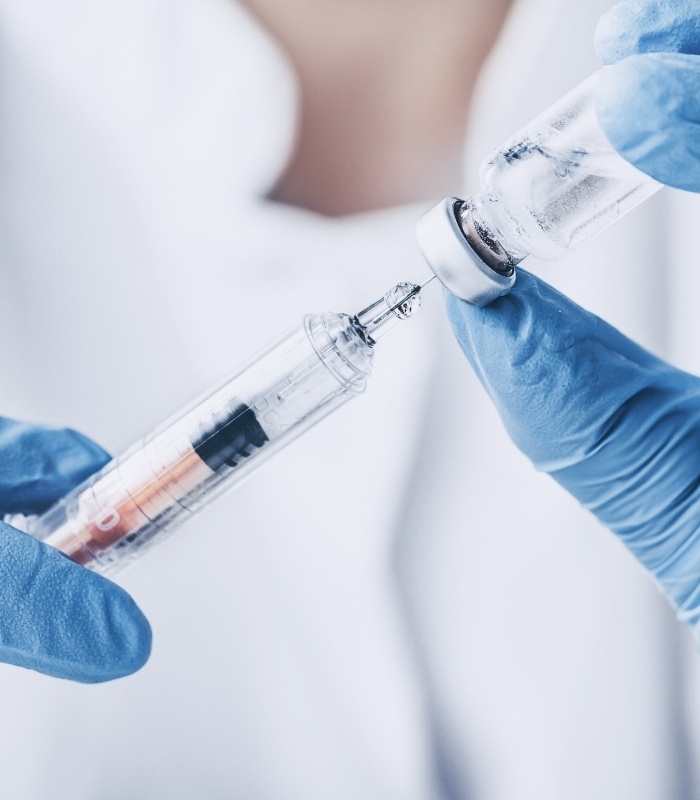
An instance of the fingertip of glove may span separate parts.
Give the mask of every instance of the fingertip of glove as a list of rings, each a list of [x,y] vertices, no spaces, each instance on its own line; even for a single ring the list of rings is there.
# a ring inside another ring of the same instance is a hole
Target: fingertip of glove
[[[700,149],[697,144],[700,131],[700,103],[693,88],[700,77],[700,68],[695,57],[677,54],[657,54],[631,56],[604,71],[596,87],[595,101],[599,122],[611,144],[624,158],[638,169],[661,183],[690,191],[700,191]]]
[[[131,675],[141,669],[147,662],[150,656],[152,647],[152,631],[148,621],[136,603],[127,592],[116,585],[99,576],[95,576],[103,585],[101,589],[105,594],[107,601],[107,612],[105,616],[108,621],[105,631],[107,638],[102,649],[103,655],[96,664],[97,670],[90,682],[103,682]]]
[[[0,613],[0,660],[35,670],[51,676],[86,683],[104,682],[132,674],[145,664],[150,654],[152,637],[150,625],[132,598],[121,588],[98,574],[76,564],[57,550],[5,525],[0,525],[0,606],[13,609],[12,614]]]
[[[633,27],[629,23],[629,9],[630,3],[624,2],[617,5],[600,17],[595,34],[595,47],[597,55],[603,65],[610,65],[615,63],[637,51],[637,38]]]
[[[109,462],[110,457],[103,448],[87,437],[75,430],[70,428],[56,430],[56,452],[58,457],[56,465],[56,471],[57,477],[65,482],[68,491],[96,472]]]
[[[584,406],[588,403],[588,387],[598,368],[592,355],[599,320],[579,307],[552,287],[521,269],[512,293],[483,309],[470,307],[454,298],[448,298],[448,312],[459,344],[491,398],[515,443],[541,469],[560,456],[560,444],[577,415],[572,408],[572,398],[581,398]],[[591,343],[582,348],[575,346],[580,342]]]
[[[75,664],[73,673],[65,676],[83,683],[101,683],[128,676],[136,672],[146,664],[151,653],[152,635],[150,624],[134,600],[125,590],[103,577],[68,561],[64,568],[71,571],[71,584],[76,590],[79,586],[80,597],[74,598],[64,623],[65,632],[62,637],[66,644],[66,653],[71,656]]]
[[[636,54],[657,53],[677,53],[700,54],[700,17],[696,3],[685,0],[622,0],[600,18],[595,35],[595,47],[599,58],[604,65],[611,65]]]
[[[562,297],[549,286],[521,269],[514,289],[485,308],[478,308],[460,300],[446,292],[446,300],[448,315],[458,340],[468,358],[476,366],[487,361],[492,367],[498,364],[508,368],[523,364],[542,343],[542,331],[553,326],[559,328],[561,309],[558,304],[552,304],[552,296]]]
[[[68,428],[52,428],[3,419],[0,426],[0,440],[5,458],[0,469],[0,508],[3,513],[40,513],[82,481],[97,471],[109,461],[109,456],[100,446],[76,431]]]

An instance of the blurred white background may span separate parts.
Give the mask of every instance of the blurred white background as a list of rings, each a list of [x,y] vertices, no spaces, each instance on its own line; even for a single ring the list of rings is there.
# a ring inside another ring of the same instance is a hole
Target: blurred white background
[[[121,581],[148,614],[155,634],[153,658],[139,674],[111,685],[80,686],[0,666],[0,796],[9,800],[231,800],[411,800],[651,800],[696,798],[700,675],[697,656],[651,583],[617,542],[514,450],[453,340],[434,283],[422,314],[383,343],[369,392],[309,434],[128,572]],[[601,0],[497,0],[250,0],[245,8],[232,0],[7,0],[0,9],[0,365],[0,414],[76,427],[116,453],[310,311],[354,311],[399,281],[427,276],[413,240],[414,221],[430,201],[475,190],[478,162],[498,142],[597,68],[592,42],[597,18],[610,4]],[[666,358],[700,372],[691,252],[696,252],[698,199],[667,191],[562,264],[529,267]]]

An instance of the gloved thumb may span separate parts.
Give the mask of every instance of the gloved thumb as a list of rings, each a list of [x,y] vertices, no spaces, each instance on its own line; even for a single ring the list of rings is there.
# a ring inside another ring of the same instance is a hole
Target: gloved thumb
[[[148,660],[151,644],[151,631],[147,620],[126,592],[101,576],[75,564],[58,551],[0,522],[0,661],[36,670],[52,676],[90,683],[110,680],[130,674],[140,668]]]
[[[668,365],[533,276],[521,271],[514,291],[482,310],[447,296],[448,311],[457,339],[495,404],[513,440],[539,469],[549,473],[609,528],[621,538],[658,581],[687,621],[700,621],[700,525],[700,484],[696,453],[700,452],[700,380]]]
[[[663,363],[595,316],[588,313],[547,284],[523,270],[519,270],[517,284],[512,292],[484,309],[469,305],[446,293],[448,314],[459,343],[497,408],[513,440],[540,470],[552,473],[586,457],[606,432],[611,414],[637,393],[650,378],[645,366],[652,370],[663,367]]]

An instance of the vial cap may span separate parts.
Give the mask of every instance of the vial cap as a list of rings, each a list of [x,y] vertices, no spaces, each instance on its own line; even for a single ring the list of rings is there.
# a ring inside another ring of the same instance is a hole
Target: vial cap
[[[478,256],[465,237],[458,220],[458,211],[463,203],[461,199],[452,197],[444,200],[425,214],[418,222],[416,233],[420,248],[431,269],[446,288],[457,297],[475,306],[483,307],[511,291],[516,281],[515,270],[510,277],[497,273]]]

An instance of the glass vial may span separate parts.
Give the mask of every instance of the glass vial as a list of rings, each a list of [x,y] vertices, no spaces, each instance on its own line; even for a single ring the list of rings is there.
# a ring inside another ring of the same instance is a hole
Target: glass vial
[[[463,204],[460,213],[462,229],[471,246],[486,264],[500,274],[511,275],[516,265],[529,255],[545,260],[561,258],[626,214],[660,189],[661,185],[634,167],[614,150],[599,124],[594,104],[594,91],[601,72],[596,73],[536,119],[509,139],[483,162],[480,176],[481,190]]]

